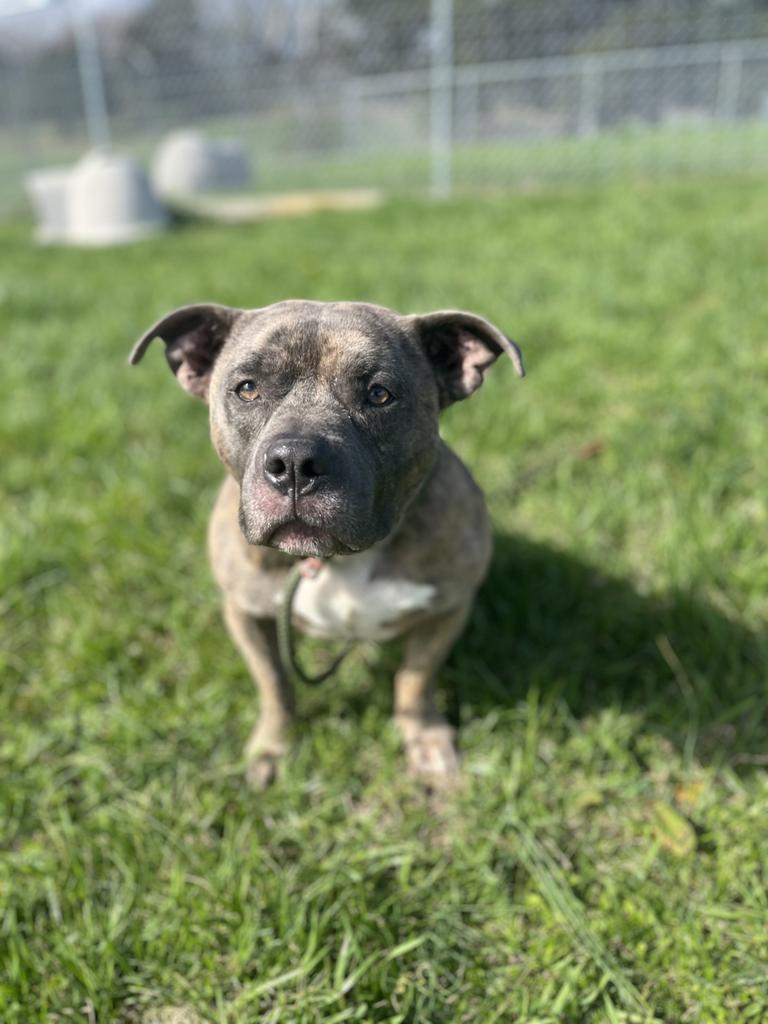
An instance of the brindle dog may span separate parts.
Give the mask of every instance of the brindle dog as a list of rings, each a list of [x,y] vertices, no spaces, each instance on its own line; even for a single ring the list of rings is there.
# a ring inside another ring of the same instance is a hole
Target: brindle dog
[[[137,364],[154,338],[163,338],[167,361],[183,388],[209,403],[212,444],[229,472],[214,508],[208,536],[213,572],[223,592],[225,621],[255,680],[260,696],[260,716],[247,745],[248,778],[258,788],[270,784],[289,746],[288,731],[294,712],[294,694],[277,655],[275,619],[288,571],[297,559],[321,558],[319,572],[300,583],[294,606],[295,625],[313,635],[378,640],[404,635],[404,659],[395,676],[395,720],[403,737],[411,770],[435,783],[455,778],[458,768],[453,732],[434,706],[432,680],[463,628],[491,558],[491,537],[484,498],[461,460],[439,439],[439,410],[474,393],[494,359],[505,352],[523,377],[520,350],[501,331],[479,316],[457,310],[407,316],[371,304],[286,301],[261,309],[243,310],[212,304],[195,304],[175,310],[154,324],[135,345],[130,361]]]

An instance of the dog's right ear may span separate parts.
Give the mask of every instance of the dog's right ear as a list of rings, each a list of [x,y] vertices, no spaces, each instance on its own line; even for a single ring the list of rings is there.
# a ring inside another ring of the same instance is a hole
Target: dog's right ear
[[[181,307],[166,315],[149,328],[134,346],[129,359],[131,365],[137,364],[154,338],[161,337],[165,343],[165,353],[168,363],[182,387],[190,393],[205,400],[207,396],[211,373],[216,359],[228,337],[235,321],[242,311],[235,308],[214,304],[194,304]]]

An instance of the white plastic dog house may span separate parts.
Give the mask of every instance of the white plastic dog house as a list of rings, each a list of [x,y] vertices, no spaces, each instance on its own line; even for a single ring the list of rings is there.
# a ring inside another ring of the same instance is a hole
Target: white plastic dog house
[[[152,167],[152,183],[157,193],[164,197],[192,195],[203,192],[247,188],[251,179],[251,170],[248,152],[245,146],[234,140],[208,140],[199,132],[185,130],[170,133],[158,148]]]
[[[167,212],[154,195],[145,172],[132,159],[103,151],[93,151],[72,167],[35,171],[26,177],[25,186],[37,220],[36,238],[41,242],[93,246],[106,246],[134,241],[164,229],[168,221]]]
[[[95,150],[82,159],[72,171],[68,189],[67,218],[67,235],[70,242],[83,245],[109,245],[137,240],[162,230],[167,224],[167,212],[152,192],[147,176],[136,162],[127,157]]]
[[[37,222],[36,239],[43,243],[62,243],[67,241],[67,199],[71,171],[71,167],[57,167],[31,172],[25,179],[25,188]]]

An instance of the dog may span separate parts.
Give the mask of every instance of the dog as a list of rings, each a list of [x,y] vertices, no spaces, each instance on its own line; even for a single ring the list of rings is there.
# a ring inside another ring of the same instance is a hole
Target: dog
[[[467,622],[476,592],[486,574],[493,549],[485,498],[462,462],[439,437],[439,411],[477,391],[489,366],[503,353],[512,359],[519,377],[525,375],[520,350],[503,332],[478,315],[450,310],[409,316],[367,303],[290,300],[251,310],[206,303],[184,306],[159,319],[136,343],[129,362],[138,363],[155,337],[164,340],[166,360],[183,389],[208,403],[212,444],[228,471],[210,519],[209,548],[213,574],[223,593],[225,622],[256,683],[260,699],[259,716],[246,748],[247,778],[258,789],[272,783],[287,752],[295,704],[294,689],[278,654],[276,621],[288,574],[296,560],[316,560],[296,591],[292,614],[294,626],[314,636],[379,641],[404,636],[404,656],[394,680],[394,718],[403,740],[410,770],[433,785],[455,781],[459,771],[454,732],[436,708],[432,681]]]

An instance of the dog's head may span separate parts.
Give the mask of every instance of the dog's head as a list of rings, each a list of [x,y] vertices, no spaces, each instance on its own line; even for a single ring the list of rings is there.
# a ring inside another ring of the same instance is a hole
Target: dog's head
[[[523,376],[521,356],[513,342],[484,319],[465,312],[449,311],[407,317],[370,304],[288,301],[249,311],[211,304],[186,305],[162,318],[145,333],[131,353],[131,363],[137,363],[154,337],[163,338],[168,363],[185,390],[209,402],[212,441],[220,457],[241,486],[240,524],[251,544],[268,545],[294,555],[324,557],[366,549],[390,533],[430,472],[437,448],[439,409],[469,396],[481,384],[485,370],[505,351]]]

